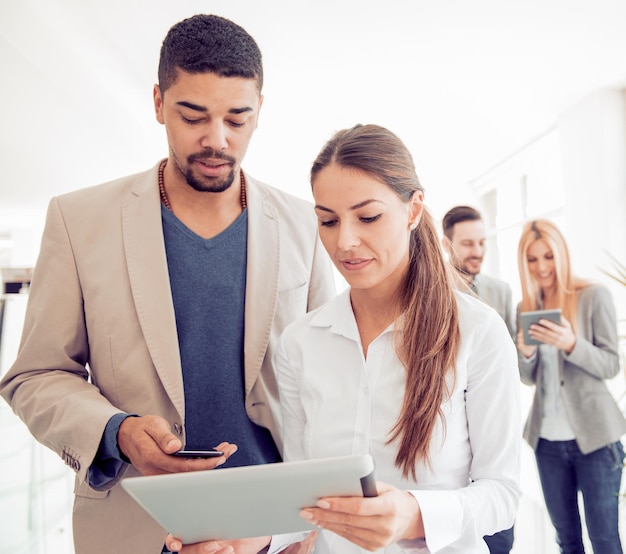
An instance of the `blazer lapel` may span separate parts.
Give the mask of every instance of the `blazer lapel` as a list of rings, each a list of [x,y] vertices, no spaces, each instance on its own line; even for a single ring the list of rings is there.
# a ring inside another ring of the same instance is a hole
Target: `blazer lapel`
[[[277,304],[280,262],[279,241],[279,214],[274,205],[263,197],[262,191],[252,179],[246,175],[248,202],[248,230],[244,354],[245,381],[246,395],[250,392],[259,374],[269,341]]]
[[[133,196],[122,208],[123,237],[129,277],[137,314],[144,337],[154,365],[168,395],[182,418],[184,417],[184,394],[176,322],[171,293],[161,218],[161,205],[157,182],[157,166],[150,171],[141,175],[132,191]]]

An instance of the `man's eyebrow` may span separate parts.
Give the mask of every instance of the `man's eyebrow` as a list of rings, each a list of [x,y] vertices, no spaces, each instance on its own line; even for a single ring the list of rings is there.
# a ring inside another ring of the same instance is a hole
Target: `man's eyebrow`
[[[203,112],[207,112],[208,110],[206,107],[194,104],[190,102],[184,101],[178,101],[177,105],[191,109],[197,111]]]
[[[350,210],[355,210],[363,207],[372,203],[378,202],[385,203],[380,200],[372,199],[367,199],[363,201],[350,207]],[[318,204],[313,207],[326,212],[334,213],[335,212],[331,209]]]
[[[177,105],[191,109],[195,111],[203,112],[204,113],[208,112],[208,108],[204,106],[199,105],[186,101],[178,101]],[[253,109],[250,107],[244,107],[240,108],[231,108],[228,112],[235,115],[252,111]]]
[[[253,111],[253,108],[249,107],[243,107],[241,108],[233,108],[229,110],[229,113],[234,114],[239,114]]]

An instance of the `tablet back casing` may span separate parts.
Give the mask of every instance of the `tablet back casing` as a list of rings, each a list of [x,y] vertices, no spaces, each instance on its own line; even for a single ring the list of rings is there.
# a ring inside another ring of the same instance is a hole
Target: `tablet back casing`
[[[546,319],[554,322],[560,325],[561,313],[561,309],[552,309],[550,310],[542,310],[527,312],[521,312],[520,316],[523,330],[524,342],[527,345],[539,345],[541,342],[532,338],[529,334],[529,326],[533,323],[538,323],[539,319]]]
[[[328,458],[184,473],[126,478],[122,482],[122,486],[161,526],[187,544],[212,539],[231,539],[270,535],[317,529],[298,515],[301,508],[315,505],[318,499],[325,496],[375,496],[374,463],[370,454]]]

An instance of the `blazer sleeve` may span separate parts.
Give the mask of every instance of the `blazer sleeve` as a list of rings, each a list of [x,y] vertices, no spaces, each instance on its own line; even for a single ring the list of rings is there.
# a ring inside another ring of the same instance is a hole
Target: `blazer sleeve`
[[[516,341],[516,331],[515,316],[513,308],[512,297],[512,290],[507,283],[504,295],[505,297],[505,322],[508,330],[514,342]]]
[[[320,306],[335,297],[336,293],[336,289],[332,263],[318,236],[315,241],[309,291],[307,311],[310,311]]]
[[[16,360],[0,383],[0,393],[26,425],[37,440],[57,453],[84,481],[89,466],[94,458],[106,424],[110,417],[119,411],[109,403],[91,382],[88,369],[89,347],[84,315],[81,288],[71,243],[58,200],[53,198],[49,206],[38,260],[33,274],[22,336]]]
[[[619,371],[618,339],[615,307],[610,294],[607,288],[598,285],[592,286],[582,290],[578,306],[579,314],[578,320],[579,328],[576,337],[575,347],[569,355],[564,353],[564,360],[570,364],[575,365],[590,375],[598,379],[609,379],[615,377]]]

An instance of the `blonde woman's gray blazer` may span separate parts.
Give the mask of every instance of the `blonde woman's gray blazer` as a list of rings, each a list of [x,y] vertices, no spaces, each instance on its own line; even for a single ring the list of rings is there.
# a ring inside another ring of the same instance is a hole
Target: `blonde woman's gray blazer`
[[[559,349],[559,368],[563,403],[580,450],[586,454],[616,441],[626,432],[626,420],[615,399],[606,386],[605,380],[615,377],[619,371],[618,341],[615,308],[608,288],[594,283],[578,291],[576,345],[569,355]],[[535,450],[540,437],[543,401],[541,388],[543,367],[540,350],[529,361],[518,352],[520,376],[523,383],[536,386],[533,402],[524,430],[524,437]],[[519,324],[519,309],[518,305],[518,328]]]

